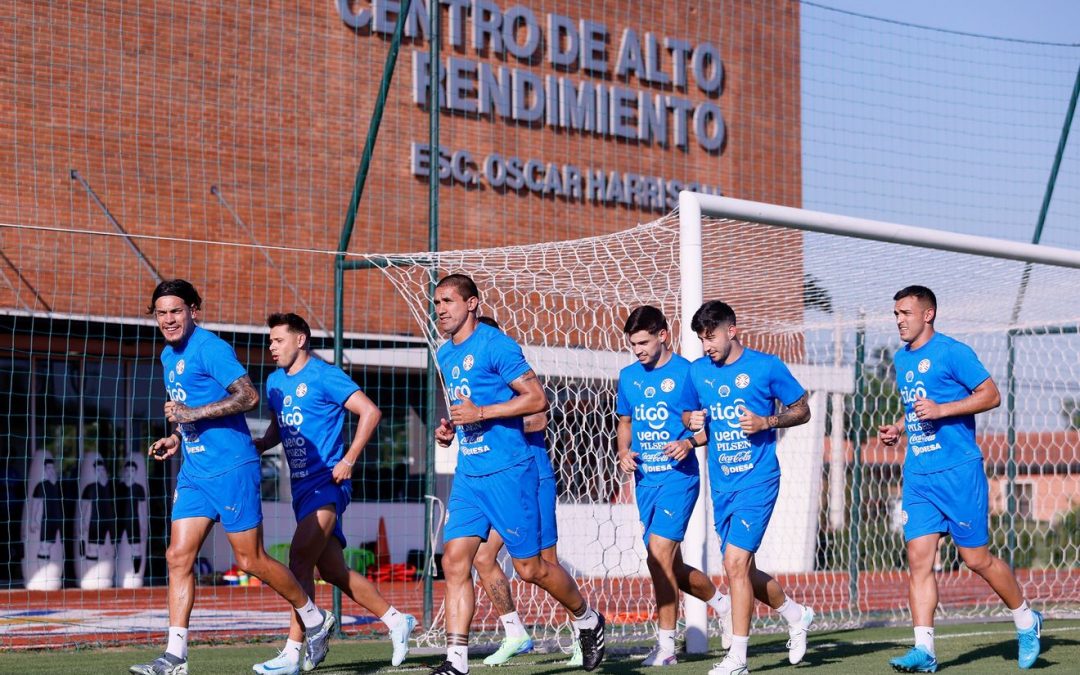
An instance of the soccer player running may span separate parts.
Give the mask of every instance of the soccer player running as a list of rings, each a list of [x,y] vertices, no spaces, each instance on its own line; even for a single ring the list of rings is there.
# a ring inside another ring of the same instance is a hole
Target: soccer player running
[[[718,591],[706,575],[683,561],[680,548],[699,493],[699,467],[694,448],[706,443],[706,433],[691,434],[683,424],[678,408],[683,388],[687,386],[690,361],[672,351],[667,319],[657,307],[640,305],[631,312],[623,329],[637,362],[622,369],[619,376],[616,412],[618,416],[617,443],[619,468],[635,477],[635,494],[644,534],[648,566],[656,597],[658,621],[657,644],[644,659],[645,666],[664,666],[677,664],[675,641],[679,589],[705,602],[721,617],[723,647],[730,646],[731,600]]]
[[[504,542],[498,532],[492,531],[478,549],[473,561],[480,583],[498,614],[506,635],[497,650],[484,659],[484,664],[491,666],[502,665],[515,655],[531,652],[533,648],[531,636],[518,615],[509,582],[497,558]],[[541,412],[523,418],[523,429],[526,441],[532,450],[539,477],[539,489],[538,493],[541,549],[540,556],[550,564],[559,565],[557,554],[556,489],[555,475],[548,456],[545,434],[547,415]],[[566,665],[582,666],[582,657],[579,643],[575,639],[572,655]],[[499,329],[498,321],[488,316],[479,316],[478,322]]]
[[[539,381],[524,358],[520,346],[499,330],[477,322],[479,292],[471,277],[455,274],[438,281],[434,301],[439,330],[449,338],[436,353],[448,395],[450,420],[443,419],[435,430],[436,441],[445,447],[458,438],[459,456],[444,529],[443,567],[446,580],[447,659],[434,671],[434,675],[461,675],[468,672],[468,634],[476,603],[471,574],[477,550],[493,528],[500,534],[519,577],[544,589],[570,612],[581,644],[584,670],[592,671],[601,663],[604,653],[604,617],[589,607],[574,581],[561,566],[541,558],[540,519],[537,494],[539,479],[534,455],[524,440],[522,417],[547,410],[547,400]]]
[[[195,325],[202,298],[188,281],[178,279],[161,282],[154,290],[149,310],[166,342],[161,358],[169,401],[163,406],[167,419],[178,426],[174,432],[150,445],[149,453],[161,462],[183,450],[184,461],[177,477],[172,510],[170,540],[166,555],[168,564],[169,632],[166,652],[154,661],[130,667],[130,672],[140,675],[182,675],[188,673],[188,626],[194,600],[195,582],[193,567],[202,544],[216,521],[221,521],[239,567],[262,580],[292,605],[304,627],[309,659],[316,665],[325,658],[334,616],[319,609],[286,566],[267,555],[263,543],[259,455],[254,446],[243,414],[258,405],[259,395],[231,347],[214,334]]]
[[[393,608],[367,578],[347,566],[343,552],[346,542],[341,522],[352,495],[352,469],[371,438],[382,416],[378,408],[342,370],[311,354],[309,323],[294,313],[272,313],[268,318],[271,356],[279,367],[266,381],[267,402],[273,414],[265,434],[254,443],[261,453],[281,443],[289,463],[293,509],[298,523],[290,547],[290,569],[309,595],[314,595],[314,570],[317,565],[321,578],[342,590],[347,596],[382,620],[389,630],[393,648],[391,664],[398,667],[408,653],[408,638],[415,625],[415,618]],[[276,657],[253,667],[254,672],[264,675],[297,675],[300,671],[304,632],[294,613],[286,646]],[[358,424],[351,443],[346,451],[341,438],[347,412],[358,416]],[[309,661],[302,670],[313,669]]]
[[[780,491],[780,468],[776,454],[777,430],[804,424],[811,418],[806,392],[779,358],[743,346],[739,341],[735,311],[723,301],[708,301],[692,317],[691,327],[701,341],[705,355],[691,364],[689,381],[679,405],[685,425],[695,432],[704,429],[707,433],[710,485],[716,530],[719,537],[730,594],[733,635],[727,656],[710,670],[708,675],[742,675],[748,673],[747,653],[754,598],[777,610],[789,626],[788,655],[790,664],[800,663],[807,649],[807,633],[814,618],[814,611],[791,600],[776,580],[756,567],[755,554],[762,541]],[[783,408],[777,413],[777,401]]]
[[[904,419],[879,427],[879,438],[885,445],[894,446],[905,431],[909,437],[903,469],[903,520],[909,570],[909,597],[916,645],[906,654],[889,662],[898,672],[935,672],[938,666],[933,639],[934,613],[939,601],[933,566],[941,534],[950,533],[964,563],[988,583],[1010,610],[1019,636],[1019,668],[1029,669],[1040,655],[1041,613],[1031,610],[1010,567],[989,551],[988,510],[988,485],[980,451],[975,441],[975,414],[998,407],[1001,398],[993,379],[970,347],[934,330],[937,300],[931,289],[913,284],[894,294],[894,314],[903,347],[894,354],[895,371],[905,412]]]

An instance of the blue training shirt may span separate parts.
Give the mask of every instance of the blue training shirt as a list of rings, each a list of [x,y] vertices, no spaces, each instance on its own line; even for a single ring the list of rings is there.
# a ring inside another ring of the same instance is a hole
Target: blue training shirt
[[[525,438],[534,455],[540,480],[556,477],[547,451],[546,436],[544,430],[525,433]]]
[[[220,401],[229,395],[227,387],[238,379],[246,375],[246,370],[239,362],[233,348],[211,332],[197,326],[183,345],[176,347],[167,344],[163,350],[160,359],[163,366],[166,390],[170,399],[190,407],[198,407]],[[184,461],[180,471],[193,478],[218,476],[228,472],[243,464],[259,461],[243,412],[224,417],[181,424],[177,428],[182,438]]]
[[[276,369],[268,378],[266,385],[268,405],[274,414],[279,428],[281,441],[289,463],[293,499],[298,502],[306,493],[332,480],[333,468],[345,453],[342,432],[347,411],[344,404],[360,387],[339,368],[312,355],[300,371],[291,375],[283,368]],[[347,480],[345,486],[352,486]]]
[[[622,369],[619,376],[616,411],[618,416],[631,418],[631,451],[638,453],[638,465],[635,471],[635,482],[640,485],[657,485],[672,471],[687,475],[699,476],[699,468],[696,454],[693,450],[679,463],[664,454],[664,447],[670,442],[687,438],[692,435],[682,422],[679,403],[688,384],[690,362],[679,354],[672,354],[668,362],[659,367],[648,369],[638,361]]]
[[[437,358],[451,405],[457,404],[467,397],[478,407],[504,403],[516,394],[509,384],[530,370],[519,345],[499,330],[479,322],[473,333],[459,345],[449,340],[438,349]],[[458,471],[471,476],[487,475],[515,465],[534,455],[525,440],[522,417],[489,420],[456,427],[459,446]]]
[[[894,362],[898,387],[904,404],[907,444],[904,471],[919,474],[935,473],[971,461],[983,459],[975,440],[975,415],[963,415],[934,420],[919,421],[914,411],[914,404],[918,397],[924,397],[940,404],[953,402],[967,397],[979,385],[991,376],[968,345],[940,333],[935,333],[927,343],[913,351],[908,344],[894,354]]]
[[[706,428],[709,438],[709,474],[711,488],[718,492],[733,492],[779,478],[780,469],[776,453],[777,429],[767,429],[747,436],[740,427],[739,418],[746,410],[763,417],[775,414],[777,400],[787,407],[807,393],[778,357],[745,347],[736,362],[717,365],[707,355],[695,360],[690,366],[690,383],[683,392],[678,412],[706,409]]]

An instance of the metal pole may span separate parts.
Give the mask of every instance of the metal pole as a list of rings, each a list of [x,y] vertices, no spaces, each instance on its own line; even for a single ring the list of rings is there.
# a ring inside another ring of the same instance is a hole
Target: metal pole
[[[440,3],[436,0],[429,0],[429,82],[427,99],[429,110],[429,215],[429,231],[428,250],[434,252],[438,250],[439,164],[438,160],[440,143],[439,120],[440,109],[439,80],[440,38]],[[436,408],[438,382],[432,342],[427,354],[425,421],[428,430],[425,469],[425,495],[430,496],[435,494],[435,444],[433,432],[437,423]],[[431,535],[425,534],[425,567],[423,607],[424,625],[430,627],[433,619],[433,559],[435,553]],[[433,299],[437,277],[437,268],[433,263],[429,269],[429,316],[434,327],[434,306]],[[425,533],[432,533],[434,502],[430,499],[425,499]]]
[[[1006,488],[1008,525],[1006,546],[1009,566],[1013,568],[1016,543],[1015,515],[1016,505],[1015,487],[1016,471],[1016,389],[1015,366],[1015,339],[1016,335],[1012,329],[1007,332],[1007,368],[1006,377],[1007,391],[1006,395],[1007,415],[1007,441]]]
[[[858,582],[861,562],[859,552],[861,517],[861,484],[862,480],[861,447],[865,432],[862,421],[863,407],[866,336],[865,328],[861,320],[856,335],[856,349],[854,369],[855,385],[852,427],[853,456],[852,465],[852,490],[849,520],[850,524],[849,557],[848,567],[849,573],[849,588],[850,604],[854,612],[859,612],[859,595]]]
[[[117,220],[87,182],[76,169],[71,169],[69,175],[71,179],[81,184],[91,198],[103,213],[108,221],[123,237],[129,247],[137,258],[147,270],[156,283],[161,283],[163,279],[154,266],[137,245],[126,230]]]

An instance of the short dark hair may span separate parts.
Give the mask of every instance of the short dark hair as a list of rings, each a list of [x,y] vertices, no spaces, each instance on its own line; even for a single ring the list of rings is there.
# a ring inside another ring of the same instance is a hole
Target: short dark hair
[[[290,332],[297,334],[301,334],[305,336],[305,349],[311,349],[311,331],[309,326],[305,319],[298,315],[290,312],[291,313],[272,313],[267,318],[267,324],[269,328],[285,325],[289,328]]]
[[[175,296],[181,298],[186,305],[198,311],[201,307],[202,299],[192,284],[185,280],[181,279],[163,280],[158,284],[153,292],[150,304],[147,311],[148,315],[154,315],[156,300],[162,297],[169,296]]]
[[[937,302],[936,297],[933,291],[927,287],[919,285],[909,285],[897,291],[893,298],[895,302],[907,297],[914,297],[929,304],[932,309],[937,310]]]
[[[481,316],[477,318],[477,322],[485,324],[497,329],[501,330],[501,327],[497,321],[493,318],[489,316]]]
[[[654,306],[644,305],[638,307],[631,311],[624,325],[623,332],[629,336],[643,330],[653,335],[658,335],[661,330],[668,330],[668,323],[662,311]]]
[[[736,325],[736,315],[733,309],[727,304],[718,300],[712,300],[704,303],[693,315],[690,328],[697,334],[707,333],[725,324],[732,326]]]
[[[467,300],[472,297],[480,298],[479,290],[472,278],[463,274],[451,274],[441,279],[437,284],[436,289],[446,286],[450,286],[457,290],[463,299]]]

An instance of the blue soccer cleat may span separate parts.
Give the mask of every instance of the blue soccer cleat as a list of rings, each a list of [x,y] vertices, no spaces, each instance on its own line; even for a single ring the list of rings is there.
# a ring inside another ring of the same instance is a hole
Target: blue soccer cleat
[[[936,672],[938,665],[936,657],[920,646],[915,646],[904,656],[891,659],[889,663],[895,671],[909,673]]]
[[[1037,611],[1032,611],[1035,621],[1033,626],[1025,630],[1018,630],[1017,634],[1019,643],[1018,662],[1019,668],[1024,669],[1028,669],[1032,667],[1040,654],[1041,648],[1040,641],[1043,618],[1041,613]]]

